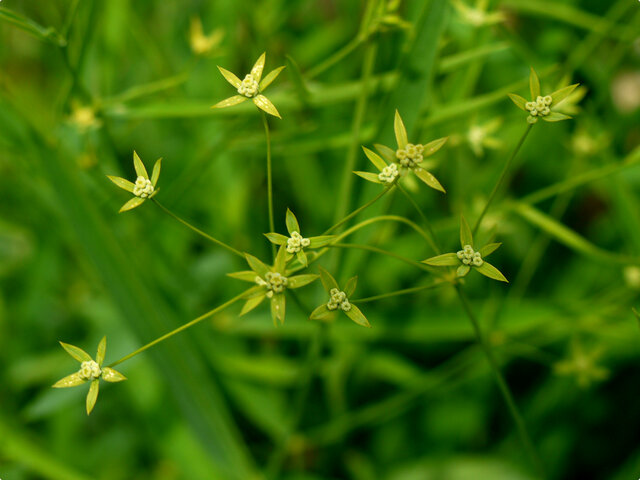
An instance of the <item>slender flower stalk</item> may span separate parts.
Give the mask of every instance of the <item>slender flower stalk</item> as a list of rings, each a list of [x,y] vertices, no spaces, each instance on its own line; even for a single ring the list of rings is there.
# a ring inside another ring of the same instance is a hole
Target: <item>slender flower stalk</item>
[[[371,200],[355,210],[350,213],[337,223],[325,231],[322,235],[326,235],[330,233],[351,219],[364,210],[372,205],[390,191],[394,189],[395,185],[386,188],[375,197]]]
[[[398,184],[399,189],[412,205],[421,217],[429,233],[429,237],[427,237],[427,241],[436,254],[440,254],[441,251],[438,245],[437,238],[433,229],[431,223],[420,207],[415,200],[402,186]]]
[[[443,279],[438,279],[426,285],[393,291],[382,294],[364,298],[351,300],[352,303],[366,303],[383,299],[398,296],[410,294],[419,292],[435,288],[448,282]]]
[[[154,198],[150,200],[161,209],[165,213],[179,222],[199,235],[234,254],[244,259],[244,254],[238,250],[204,232],[186,221],[161,204]]]
[[[533,126],[533,123],[528,123],[526,129],[505,164],[498,180],[494,186],[484,207],[473,228],[472,233],[475,237],[477,233],[481,223],[484,217],[488,211],[498,191],[505,179],[510,169],[512,163],[527,137]]]
[[[537,468],[541,478],[545,478],[544,469],[541,459],[533,443],[525,422],[516,404],[509,387],[504,378],[490,345],[482,333],[479,323],[473,312],[466,296],[458,284],[455,288],[465,312],[473,326],[477,341],[480,345],[487,359],[499,389],[506,403],[510,413],[515,423],[522,442],[532,462]]]
[[[234,297],[215,308],[209,311],[185,324],[150,342],[131,353],[108,365],[108,367],[113,367],[124,362],[154,346],[189,328],[214,315],[222,311],[238,301],[244,298],[248,291],[245,291]]]
[[[262,116],[265,132],[267,152],[267,186],[268,208],[269,228],[271,232],[275,232],[273,201],[272,178],[272,168],[271,145],[270,131],[268,121],[266,114],[262,111]],[[271,245],[273,259],[275,259],[276,253],[276,248],[274,244]]]

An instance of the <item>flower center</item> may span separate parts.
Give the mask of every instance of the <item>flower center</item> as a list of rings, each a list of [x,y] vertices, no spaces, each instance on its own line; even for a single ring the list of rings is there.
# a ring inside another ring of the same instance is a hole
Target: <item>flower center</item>
[[[549,115],[550,111],[550,106],[552,102],[552,97],[548,95],[544,97],[540,96],[537,97],[536,101],[528,102],[525,105],[526,110],[529,111],[530,115],[534,117],[537,116],[544,116]]]
[[[256,275],[255,281],[258,285],[263,286],[267,288],[267,297],[271,298],[274,293],[279,293],[283,292],[286,287],[288,283],[288,279],[284,276],[277,272],[267,272],[264,279]]]
[[[464,265],[471,265],[479,267],[483,265],[484,262],[482,258],[480,253],[476,251],[469,245],[465,245],[462,250],[458,251],[456,255],[461,260]]]
[[[134,185],[133,194],[136,196],[143,198],[148,198],[154,191],[154,187],[150,180],[145,178],[141,176],[138,176]]]
[[[413,168],[423,161],[423,155],[422,155],[424,147],[420,144],[416,145],[408,143],[404,149],[398,149],[396,152],[396,156],[398,159],[401,166],[409,168]]]
[[[286,249],[288,253],[296,253],[300,251],[304,248],[310,246],[310,240],[301,236],[298,232],[295,231],[291,233],[291,237],[287,239],[287,244]]]
[[[346,293],[336,288],[332,288],[330,291],[330,299],[327,305],[327,310],[333,310],[340,309],[346,312],[351,310],[352,306],[348,300]]]
[[[397,177],[398,177],[399,173],[396,163],[392,163],[385,167],[378,175],[379,180],[385,183],[390,183],[394,182]]]
[[[251,73],[246,75],[237,91],[239,94],[249,98],[255,97],[258,93],[259,89],[259,85],[254,76]]]
[[[102,372],[99,365],[95,361],[91,360],[91,361],[82,362],[80,370],[80,375],[83,379],[88,380],[93,380],[99,378]]]

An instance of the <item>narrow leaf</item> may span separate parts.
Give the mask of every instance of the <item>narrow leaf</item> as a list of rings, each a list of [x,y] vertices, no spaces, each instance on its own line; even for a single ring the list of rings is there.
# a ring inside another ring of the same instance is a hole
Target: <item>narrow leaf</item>
[[[285,295],[281,293],[282,294],[274,294],[271,300],[271,312],[274,323],[276,326],[278,320],[282,324],[284,323],[285,317],[286,302]]]
[[[333,235],[325,235],[323,236],[309,237],[310,243],[309,248],[316,248],[323,247],[330,244],[330,243],[337,237]]]
[[[92,357],[86,352],[80,348],[63,342],[59,342],[61,345],[67,352],[70,355],[75,359],[80,362],[91,361]]]
[[[378,174],[369,172],[358,171],[354,171],[353,173],[370,182],[378,184],[383,184],[383,182],[378,178]]]
[[[318,268],[320,274],[320,278],[324,288],[328,292],[333,288],[339,288],[337,282],[333,277],[327,270],[320,266]]]
[[[300,233],[300,227],[296,217],[295,216],[293,212],[289,209],[287,209],[286,216],[286,223],[287,229],[290,235],[294,232],[296,232]]]
[[[288,237],[278,233],[276,233],[270,232],[272,233],[266,233],[264,234],[271,243],[278,245],[282,245],[287,243]]]
[[[237,89],[241,86],[241,80],[233,73],[219,66],[216,68],[218,68],[220,72],[223,76],[231,85]]]
[[[367,148],[363,146],[362,147],[362,148],[364,152],[367,157],[374,165],[379,171],[382,171],[386,166],[387,168],[387,163],[378,155],[374,152]]]
[[[444,146],[448,139],[448,137],[444,137],[432,141],[424,145],[423,146],[424,150],[423,151],[423,157],[427,157],[435,153]]]
[[[351,297],[355,291],[356,289],[358,278],[359,277],[355,276],[349,279],[345,285],[344,290],[343,290],[345,293],[347,297]]]
[[[405,148],[408,142],[407,133],[406,129],[398,110],[396,110],[394,120],[394,130],[399,150]]]
[[[268,98],[260,94],[252,99],[254,103],[257,107],[271,115],[275,116],[281,119],[282,118],[276,108]]]
[[[103,336],[98,346],[96,357],[96,362],[97,362],[100,367],[104,361],[105,356],[106,352],[106,336]]]
[[[483,258],[490,255],[492,253],[499,248],[502,244],[503,243],[490,243],[480,248],[479,252]]]
[[[102,374],[101,378],[108,382],[114,383],[126,380],[128,379],[125,376],[119,372],[109,367],[103,367],[102,370]]]
[[[469,265],[460,265],[457,269],[456,274],[458,277],[462,277],[466,276],[469,272],[471,268]]]
[[[123,178],[119,177],[111,176],[107,176],[112,182],[120,188],[121,188],[131,193],[133,193],[134,188],[134,184],[131,182]]]
[[[374,148],[378,151],[383,158],[390,163],[392,163],[396,161],[396,151],[385,145],[379,144],[374,144]]]
[[[74,387],[82,384],[87,381],[81,376],[79,372],[76,372],[61,379],[56,382],[51,388],[63,388]]]
[[[545,116],[540,117],[545,121],[548,122],[557,122],[567,120],[573,118],[569,116],[558,112],[552,111],[552,112]]]
[[[149,179],[148,174],[144,165],[140,158],[135,150],[134,151],[133,153],[134,167],[137,175],[140,176],[144,177],[145,179]]]
[[[266,56],[266,52],[264,52],[258,59],[254,65],[251,71],[251,73],[258,82],[260,82],[262,75],[265,63]]]
[[[492,265],[485,261],[480,267],[474,267],[478,272],[485,276],[489,278],[508,283],[508,281],[500,271]]]
[[[284,65],[273,70],[268,74],[265,77],[260,83],[259,85],[259,89],[260,91],[264,91],[277,77],[280,73],[285,67]]]
[[[447,254],[438,255],[422,261],[422,263],[434,266],[455,266],[460,264],[460,261],[455,253],[445,253]]]
[[[91,382],[90,388],[86,398],[86,406],[87,416],[91,413],[96,403],[99,391],[99,380],[96,379]]]
[[[323,304],[318,307],[311,312],[309,319],[312,320],[318,320],[327,319],[327,317],[334,315],[335,312],[333,311],[328,310],[326,304]]]
[[[308,265],[308,262],[306,253],[301,248],[301,250],[297,252],[296,256],[299,262],[305,267],[309,266]]]
[[[350,319],[359,325],[370,328],[371,326],[369,322],[365,316],[355,304],[351,304],[351,310],[344,312]]]
[[[319,276],[315,274],[305,274],[303,275],[294,276],[288,278],[288,288],[294,289],[299,288],[315,281]]]
[[[154,165],[152,173],[151,182],[155,189],[159,177],[161,169],[161,164],[162,158],[159,158]]]
[[[437,179],[429,172],[420,167],[416,167],[418,168],[413,169],[417,177],[430,187],[441,192],[446,193],[445,189],[443,187]]]
[[[240,317],[251,311],[261,304],[267,295],[263,294],[258,296],[250,298],[246,301],[241,310]]]
[[[255,271],[241,271],[239,272],[227,273],[227,276],[237,279],[250,282],[255,282],[255,279],[257,275]]]
[[[287,258],[287,253],[285,245],[281,245],[277,253],[274,263],[274,271],[279,272],[284,272],[286,266]]]
[[[257,273],[263,278],[266,274],[266,273],[270,271],[268,266],[264,264],[264,263],[254,256],[247,253],[245,253],[245,257],[249,266],[253,271]]]
[[[531,67],[530,74],[530,89],[531,97],[534,102],[539,95],[540,97],[540,82],[538,76],[533,67]]]
[[[120,208],[119,213],[124,213],[122,212],[128,211],[137,207],[142,204],[145,200],[144,198],[139,197],[135,197],[133,198],[132,198],[128,201]]]
[[[575,84],[560,89],[556,91],[551,94],[552,100],[552,106],[555,107],[569,96],[580,84]]]
[[[464,249],[464,246],[469,245],[473,247],[473,239],[471,230],[464,216],[461,214],[461,218],[460,237],[461,245]]]
[[[518,95],[509,93],[508,95],[509,97],[517,107],[524,111],[526,111],[526,107],[527,100],[524,98]]]
[[[230,97],[219,102],[211,107],[212,109],[219,108],[224,108],[236,105],[242,103],[248,99],[248,98],[242,95],[237,95]]]

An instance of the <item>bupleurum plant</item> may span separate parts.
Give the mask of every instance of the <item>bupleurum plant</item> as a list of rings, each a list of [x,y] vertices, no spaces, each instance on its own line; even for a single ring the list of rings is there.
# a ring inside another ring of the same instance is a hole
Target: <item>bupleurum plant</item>
[[[460,249],[444,254],[430,221],[419,204],[401,185],[411,173],[432,189],[445,194],[446,190],[430,171],[433,165],[428,159],[445,146],[448,136],[425,143],[410,143],[406,127],[397,109],[394,116],[395,149],[375,142],[375,151],[362,147],[365,155],[378,172],[355,171],[361,178],[386,187],[378,195],[342,218],[320,235],[307,237],[293,212],[287,208],[285,219],[288,235],[277,233],[274,227],[270,130],[265,113],[280,118],[280,113],[263,92],[273,82],[284,67],[279,67],[262,78],[266,55],[262,53],[250,72],[242,80],[226,69],[218,67],[224,78],[237,90],[237,94],[217,103],[213,108],[229,107],[250,100],[261,110],[266,137],[267,179],[267,207],[270,231],[265,234],[273,253],[272,261],[264,262],[252,254],[241,251],[192,225],[159,203],[156,198],[161,162],[157,160],[150,178],[138,155],[134,152],[135,183],[119,177],[109,176],[110,181],[134,195],[119,211],[125,211],[135,208],[150,200],[166,213],[194,232],[247,262],[250,269],[232,273],[227,276],[252,284],[249,288],[218,306],[107,366],[103,366],[106,339],[100,343],[96,360],[78,348],[65,344],[61,344],[81,365],[80,370],[54,384],[56,388],[74,386],[89,382],[91,386],[87,400],[87,413],[91,413],[96,401],[100,379],[110,382],[120,381],[126,378],[111,368],[243,300],[239,316],[255,310],[267,299],[274,326],[282,325],[285,320],[287,295],[305,311],[304,303],[297,297],[295,290],[312,284],[319,277],[324,289],[315,309],[306,311],[307,315],[319,328],[324,328],[342,314],[359,326],[372,326],[357,304],[448,285],[455,290],[492,370],[501,393],[514,420],[524,446],[534,462],[539,463],[539,457],[514,399],[465,293],[465,279],[471,270],[491,279],[507,283],[507,278],[486,259],[502,244],[490,243],[480,247],[474,240],[482,226],[482,222],[526,137],[538,118],[548,121],[564,120],[570,118],[555,109],[575,90],[576,84],[566,87],[545,96],[541,96],[539,80],[532,68],[530,77],[531,101],[515,95],[509,95],[515,104],[528,114],[526,130],[507,161],[473,227],[461,215],[460,234]],[[341,286],[327,269],[316,264],[331,250],[355,248],[401,260],[408,265],[434,277],[434,282],[424,287],[416,287],[390,292],[367,298],[354,298],[358,276],[353,276]],[[422,262],[396,254],[373,245],[359,245],[343,243],[344,239],[369,224],[382,220],[401,221],[427,240],[434,255]],[[341,232],[342,227],[394,189],[400,190],[410,201],[421,217],[424,225],[420,226],[406,218],[390,215],[368,218]],[[476,134],[471,140],[475,152],[489,145]],[[199,39],[197,50],[209,51],[216,42]],[[195,34],[202,36],[201,27],[195,24]],[[570,371],[567,365],[557,367],[563,371]],[[498,127],[493,126],[486,129],[489,134]],[[457,2],[458,8],[465,10],[462,2]]]

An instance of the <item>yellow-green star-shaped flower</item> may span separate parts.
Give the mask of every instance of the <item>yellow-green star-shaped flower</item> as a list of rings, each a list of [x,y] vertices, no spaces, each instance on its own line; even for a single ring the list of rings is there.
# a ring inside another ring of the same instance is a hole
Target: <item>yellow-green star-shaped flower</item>
[[[295,255],[300,263],[305,267],[309,264],[305,250],[306,248],[313,249],[323,247],[329,244],[336,236],[330,235],[325,235],[306,238],[301,235],[301,230],[297,219],[291,210],[287,208],[286,217],[286,226],[290,237],[273,232],[264,234],[274,245],[284,245],[286,250],[286,260],[288,261]]]
[[[106,337],[103,337],[99,344],[95,361],[88,353],[76,346],[60,342],[61,346],[75,359],[82,364],[79,371],[63,378],[54,384],[52,388],[63,388],[74,387],[90,381],[90,388],[86,398],[86,408],[88,416],[94,408],[98,396],[100,379],[109,382],[119,382],[127,379],[126,377],[112,368],[102,366],[105,357],[106,349]]]
[[[121,177],[107,176],[111,181],[119,187],[129,192],[134,194],[134,198],[131,199],[122,206],[119,211],[121,213],[137,207],[142,204],[146,200],[152,198],[156,195],[159,190],[156,186],[160,173],[161,167],[161,159],[157,160],[154,166],[151,178],[150,178],[144,165],[135,151],[133,152],[134,166],[137,176],[135,184]]]
[[[548,122],[556,122],[570,119],[571,117],[556,110],[558,105],[568,97],[577,88],[579,84],[575,84],[564,87],[546,96],[541,96],[541,91],[540,82],[535,70],[531,67],[529,82],[532,100],[528,101],[524,98],[515,94],[508,94],[510,98],[517,107],[524,111],[528,112],[527,123],[534,124],[540,118]]]
[[[436,153],[447,141],[449,137],[444,137],[425,144],[409,144],[406,128],[398,111],[395,111],[394,128],[397,143],[397,147],[395,151],[389,147],[378,144],[373,145],[380,154],[379,155],[363,146],[364,152],[380,173],[376,174],[367,172],[353,172],[363,178],[374,183],[389,185],[397,182],[399,178],[411,171],[422,181],[432,188],[445,193],[445,190],[435,176],[426,170],[427,164],[424,159]]]
[[[257,285],[247,291],[246,296],[247,300],[241,311],[240,315],[244,315],[258,306],[266,298],[270,298],[271,312],[272,318],[275,326],[279,322],[284,324],[285,314],[285,297],[284,292],[288,289],[296,289],[306,285],[316,280],[319,275],[309,274],[291,276],[292,270],[287,269],[287,251],[285,245],[281,245],[275,259],[273,266],[268,266],[254,256],[245,253],[246,260],[251,270],[227,274],[231,277],[256,284]]]
[[[506,277],[495,267],[484,259],[502,245],[499,243],[492,243],[488,244],[476,251],[475,249],[471,230],[464,217],[461,217],[460,241],[462,249],[454,253],[448,253],[429,258],[422,262],[432,266],[458,266],[456,273],[458,277],[463,277],[467,275],[472,268],[481,274],[489,278],[508,283]]]
[[[353,277],[348,280],[342,290],[332,275],[326,270],[319,266],[320,277],[323,286],[330,296],[328,302],[317,307],[310,315],[310,320],[317,320],[330,321],[334,319],[338,311],[342,311],[346,316],[359,325],[367,327],[371,326],[368,320],[359,308],[348,300],[354,294],[357,284],[357,277]]]
[[[241,80],[233,73],[219,66],[218,67],[221,73],[228,82],[237,89],[238,95],[233,96],[219,102],[211,108],[225,108],[239,104],[249,99],[260,109],[271,115],[281,118],[279,112],[270,100],[265,96],[262,93],[275,79],[285,67],[281,66],[273,70],[263,78],[262,77],[266,56],[264,52],[258,59],[249,73]]]

